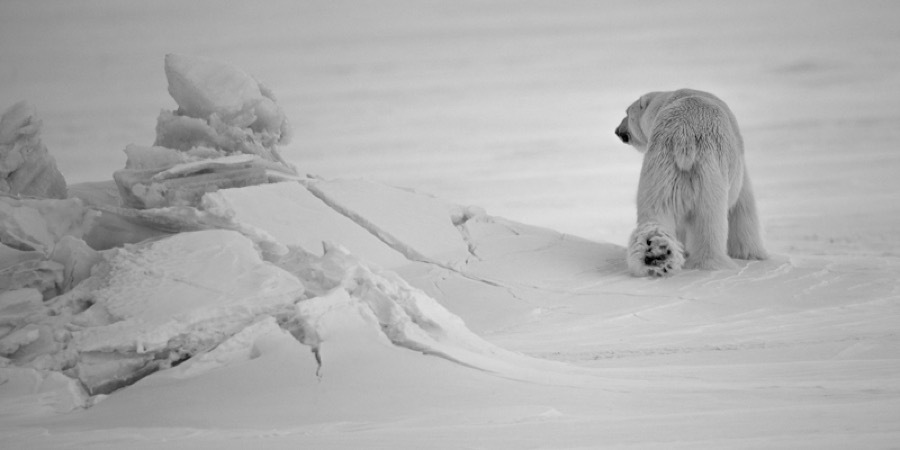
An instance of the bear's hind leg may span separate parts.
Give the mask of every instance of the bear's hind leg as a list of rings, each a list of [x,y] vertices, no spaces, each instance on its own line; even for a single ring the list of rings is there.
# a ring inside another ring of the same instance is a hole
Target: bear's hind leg
[[[708,175],[705,179],[705,184],[698,190],[689,220],[685,224],[687,231],[687,240],[690,244],[688,249],[689,255],[685,264],[685,268],[709,270],[721,270],[736,269],[737,265],[726,253],[729,233],[728,222],[728,202],[726,185],[719,177]]]
[[[750,180],[745,170],[742,188],[735,205],[730,208],[728,215],[728,236],[727,249],[728,255],[736,259],[751,260],[763,260],[768,259],[768,254],[763,245],[753,192]]]

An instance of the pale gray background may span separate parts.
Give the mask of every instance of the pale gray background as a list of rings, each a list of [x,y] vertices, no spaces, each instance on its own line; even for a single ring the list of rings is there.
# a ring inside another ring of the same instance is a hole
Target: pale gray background
[[[485,206],[489,213],[623,245],[634,219],[633,199],[641,157],[612,134],[629,103],[644,91],[691,87],[715,92],[732,106],[742,126],[765,228],[774,250],[783,252],[898,255],[900,197],[900,3],[888,1],[412,1],[268,1],[262,2],[1,0],[0,5],[0,109],[25,98],[35,104],[45,123],[44,140],[70,182],[110,179],[112,171],[123,166],[126,144],[152,144],[157,113],[175,106],[166,91],[162,56],[175,52],[222,59],[247,70],[273,89],[294,126],[295,138],[283,152],[304,171],[328,177],[363,177],[429,192],[456,202]]]

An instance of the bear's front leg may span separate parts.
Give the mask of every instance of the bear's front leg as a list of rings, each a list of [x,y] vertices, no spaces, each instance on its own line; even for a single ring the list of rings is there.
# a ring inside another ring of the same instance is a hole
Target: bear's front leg
[[[638,226],[630,236],[627,260],[628,267],[631,273],[636,276],[666,276],[681,269],[685,261],[683,248],[676,238],[659,224],[654,222],[647,222]]]

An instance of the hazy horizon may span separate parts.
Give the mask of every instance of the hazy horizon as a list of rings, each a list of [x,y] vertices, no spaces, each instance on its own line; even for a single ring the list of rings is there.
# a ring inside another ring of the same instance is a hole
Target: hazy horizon
[[[158,111],[172,108],[163,71],[163,55],[174,52],[221,59],[246,70],[273,89],[293,126],[294,140],[281,151],[303,171],[331,178],[366,178],[432,193],[452,201],[483,206],[489,213],[621,245],[631,228],[640,155],[618,141],[612,133],[628,104],[643,92],[688,87],[711,91],[730,104],[741,124],[764,223],[776,248],[802,250],[806,238],[854,245],[861,241],[868,252],[896,254],[896,244],[880,244],[892,229],[900,207],[889,200],[898,191],[900,98],[900,35],[895,31],[900,5],[894,2],[642,2],[626,5],[612,2],[392,1],[374,3],[278,1],[223,5],[217,2],[29,1],[8,0],[0,4],[0,109],[24,99],[35,105],[44,122],[44,141],[70,183],[111,179],[111,172],[123,166],[126,144],[152,144]],[[852,222],[863,216],[878,236],[861,235]]]

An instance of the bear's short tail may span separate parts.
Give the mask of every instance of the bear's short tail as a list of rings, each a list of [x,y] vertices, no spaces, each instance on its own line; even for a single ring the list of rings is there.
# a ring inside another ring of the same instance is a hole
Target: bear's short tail
[[[670,153],[674,158],[675,164],[681,171],[690,171],[693,167],[705,145],[708,145],[708,137],[692,127],[688,124],[683,123],[675,127],[672,131],[666,144]]]
[[[700,151],[702,136],[687,136],[688,141],[677,149],[674,153],[675,162],[677,167],[683,171],[689,171],[692,169]]]
[[[683,171],[689,171],[693,169],[697,161],[705,154],[716,153],[716,148],[724,144],[720,141],[721,113],[716,107],[696,98],[685,98],[678,101],[677,105],[658,118],[650,145],[664,145],[666,153],[673,156],[676,167]]]

